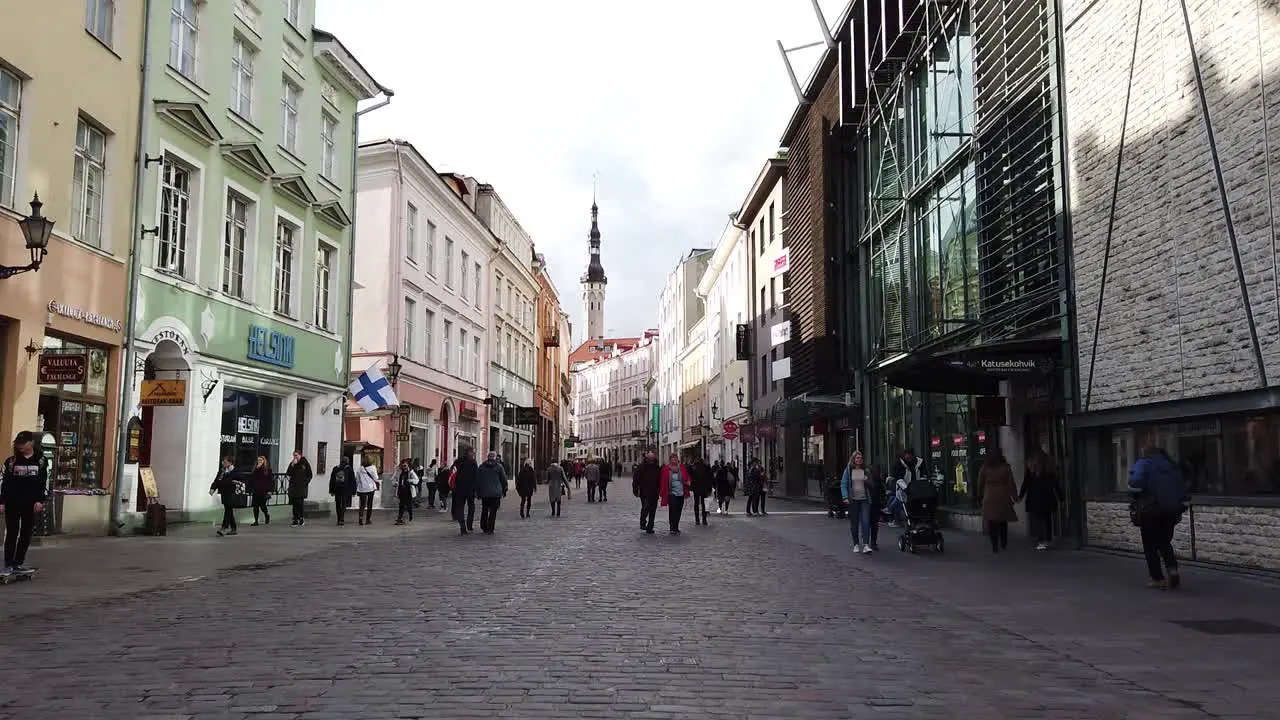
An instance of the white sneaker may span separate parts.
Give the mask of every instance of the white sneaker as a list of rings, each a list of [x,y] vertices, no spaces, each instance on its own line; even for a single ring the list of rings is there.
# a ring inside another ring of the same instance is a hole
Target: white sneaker
[[[864,554],[870,554],[874,551],[873,550],[870,545],[864,545],[861,552]]]
[[[863,546],[859,544],[855,543],[853,550],[854,554],[859,554],[863,552]]]
[[[1047,543],[1038,543],[1035,550],[1042,551],[1048,550],[1049,547]]]
[[[723,514],[723,508],[719,507],[717,507],[716,512],[717,516]]]

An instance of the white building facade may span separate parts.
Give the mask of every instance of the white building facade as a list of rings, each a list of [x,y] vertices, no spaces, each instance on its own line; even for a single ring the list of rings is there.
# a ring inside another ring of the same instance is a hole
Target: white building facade
[[[517,469],[524,460],[533,457],[533,441],[536,425],[538,403],[535,397],[537,332],[535,311],[538,285],[534,272],[535,250],[533,241],[492,186],[481,184],[476,188],[476,212],[499,242],[490,264],[490,344],[491,352],[488,381],[490,405],[489,448],[498,451],[509,469]]]
[[[691,324],[686,318],[697,319],[699,301],[693,292],[713,252],[707,249],[694,249],[682,258],[666,279],[659,299],[658,326],[659,339],[657,352],[656,383],[652,395],[652,402],[659,405],[659,429],[656,444],[662,459],[680,449],[682,428],[682,396],[683,392],[681,356]]]
[[[578,434],[587,455],[623,465],[624,469],[639,461],[648,442],[649,415],[646,386],[655,368],[659,344],[656,331],[646,331],[637,345],[628,349],[614,348],[609,352],[573,369],[574,410],[578,425]]]
[[[559,428],[560,442],[555,451],[558,457],[570,457],[574,449],[565,447],[564,440],[576,436],[577,427],[572,380],[572,374],[569,370],[569,357],[574,346],[572,323],[568,314],[561,311],[559,323],[561,343],[558,349],[562,376],[559,385],[560,393],[557,426]]]
[[[744,466],[747,450],[738,431],[749,422],[747,382],[752,352],[750,342],[750,254],[742,230],[731,220],[724,229],[706,270],[698,282],[695,292],[705,303],[705,359],[707,370],[707,402],[710,412],[708,419],[712,441],[708,446],[707,460],[737,461]]]
[[[395,386],[404,417],[362,413],[356,408],[348,408],[348,445],[359,451],[363,448],[383,448],[384,466],[402,458],[451,460],[461,444],[475,447],[480,454],[487,451],[489,351],[491,260],[498,251],[498,241],[474,211],[474,189],[462,178],[437,173],[411,143],[385,139],[360,145],[359,154],[352,368],[353,373],[397,359],[402,368]]]

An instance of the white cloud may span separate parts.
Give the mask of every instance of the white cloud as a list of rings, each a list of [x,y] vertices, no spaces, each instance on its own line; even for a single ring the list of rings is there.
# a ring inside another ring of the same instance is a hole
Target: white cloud
[[[772,154],[796,102],[774,41],[793,47],[822,39],[809,0],[652,0],[642,4],[613,0],[318,0],[316,25],[337,35],[377,79],[397,92],[391,105],[362,118],[361,138],[393,137],[410,141],[439,169],[467,173],[494,185],[547,258],[564,307],[573,317],[576,338],[581,339],[580,275],[585,267],[593,172],[599,170],[603,261],[610,280],[605,323],[610,334],[631,334],[656,324],[656,298],[662,282],[684,249],[715,244],[728,213],[736,209],[763,161]],[[803,83],[821,50],[793,53],[792,59]],[[830,24],[844,8],[844,0],[820,0]]]

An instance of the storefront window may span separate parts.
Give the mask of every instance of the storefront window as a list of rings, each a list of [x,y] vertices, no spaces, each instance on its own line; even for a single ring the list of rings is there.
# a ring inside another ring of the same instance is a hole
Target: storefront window
[[[1268,496],[1280,494],[1280,413],[1255,414],[1172,424],[1148,425],[1111,429],[1110,439],[1113,480],[1109,487],[1095,488],[1104,494],[1126,492],[1131,468],[1145,448],[1156,447],[1163,449],[1178,465],[1190,492],[1199,495],[1236,497],[1243,496]]]
[[[108,369],[106,348],[51,335],[44,338],[43,355],[76,355],[85,357],[85,382],[80,384],[40,384],[38,428],[52,438],[55,447],[45,449],[52,452],[54,461],[52,485],[56,488],[102,488],[103,479],[103,460],[106,450],[106,409],[105,402]]]
[[[254,465],[257,457],[264,456],[274,472],[280,472],[280,399],[272,397],[229,388],[224,390],[221,431],[220,456],[232,456],[237,468],[246,469]]]

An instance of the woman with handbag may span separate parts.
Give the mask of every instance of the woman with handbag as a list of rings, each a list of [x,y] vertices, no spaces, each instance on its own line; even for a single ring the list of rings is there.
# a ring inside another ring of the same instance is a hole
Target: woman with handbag
[[[254,519],[252,526],[259,526],[260,514],[264,525],[270,523],[270,515],[267,503],[274,491],[274,479],[272,471],[265,457],[259,455],[250,474],[249,485],[252,492],[252,507]]]
[[[999,451],[994,449],[988,451],[979,474],[978,493],[981,499],[983,517],[993,553],[1007,549],[1009,523],[1018,521],[1014,504],[1018,496],[1018,491],[1011,468]]]
[[[1019,500],[1025,499],[1025,506],[1031,529],[1037,540],[1036,550],[1047,550],[1052,539],[1053,520],[1061,499],[1061,492],[1049,458],[1043,451],[1036,450],[1028,459],[1024,480],[1018,495]]]
[[[371,458],[365,457],[360,468],[356,472],[356,486],[358,501],[357,513],[360,526],[371,524],[372,510],[374,495],[380,488],[378,471]]]
[[[238,495],[243,495],[244,489],[243,483],[234,479],[234,464],[230,456],[225,456],[222,464],[210,487],[210,495],[218,494],[224,510],[221,525],[216,535],[220,536],[237,535],[237,525],[234,512]]]

